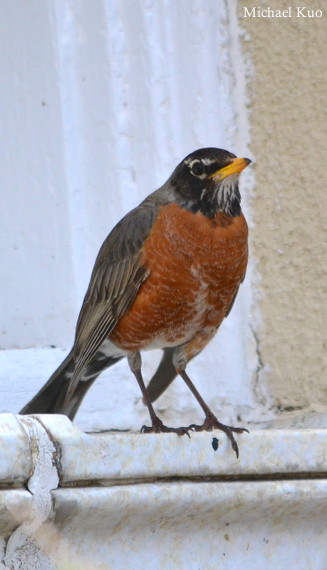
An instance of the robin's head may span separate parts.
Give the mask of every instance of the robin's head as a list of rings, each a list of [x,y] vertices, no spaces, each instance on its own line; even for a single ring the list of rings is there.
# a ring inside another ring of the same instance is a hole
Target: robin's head
[[[234,216],[240,215],[241,211],[240,204],[241,198],[238,186],[238,179],[240,172],[252,161],[246,158],[238,158],[233,154],[223,149],[211,148],[205,148],[196,151],[187,156],[176,168],[169,181],[173,187],[176,198],[182,206],[194,212],[199,211],[211,217],[218,212],[224,212],[229,215]]]

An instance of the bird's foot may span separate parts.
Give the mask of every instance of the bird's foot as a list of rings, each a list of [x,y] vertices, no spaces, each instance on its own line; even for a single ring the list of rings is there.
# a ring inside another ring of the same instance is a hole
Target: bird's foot
[[[181,436],[186,434],[190,438],[189,431],[193,431],[192,426],[186,427],[180,427],[174,428],[165,426],[161,420],[158,417],[153,420],[152,426],[147,426],[143,425],[141,429],[141,433],[176,433]]]
[[[222,431],[226,434],[230,441],[232,448],[235,453],[237,458],[239,457],[239,449],[236,441],[234,437],[233,433],[241,433],[245,432],[249,433],[249,431],[245,428],[234,427],[225,425],[218,421],[218,419],[211,413],[206,415],[205,422],[201,425],[192,424],[188,427],[195,431],[211,431],[214,429],[218,429]]]

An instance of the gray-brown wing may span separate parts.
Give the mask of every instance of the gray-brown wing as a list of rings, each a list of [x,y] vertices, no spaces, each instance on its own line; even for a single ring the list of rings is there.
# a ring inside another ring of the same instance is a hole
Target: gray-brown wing
[[[104,263],[104,267],[100,267],[99,272],[95,275],[95,279],[91,284],[91,290],[84,302],[78,324],[74,349],[74,354],[76,361],[75,374],[79,375],[82,369],[89,363],[100,346],[132,303],[141,285],[145,280],[149,273],[145,267],[141,266],[139,256],[135,256],[127,260],[108,265]]]
[[[133,302],[140,287],[150,273],[141,263],[141,254],[143,245],[150,231],[158,211],[158,206],[156,202],[147,199],[137,208],[125,216],[107,237],[98,254],[76,327],[76,332],[74,348],[75,368],[66,396],[67,401],[71,398],[83,369],[92,359],[103,342]]]

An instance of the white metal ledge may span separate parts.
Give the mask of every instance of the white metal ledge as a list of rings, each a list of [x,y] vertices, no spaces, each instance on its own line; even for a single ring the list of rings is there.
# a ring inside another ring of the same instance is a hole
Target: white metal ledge
[[[272,568],[320,569],[327,567],[325,522],[327,517],[327,430],[256,430],[238,437],[241,457],[237,460],[224,433],[193,433],[191,439],[173,434],[156,434],[112,433],[87,434],[79,432],[65,416],[43,416],[27,417],[4,414],[0,417],[0,505],[2,552],[2,568],[46,569],[165,568],[205,569]],[[217,452],[211,445],[213,437],[220,439]]]

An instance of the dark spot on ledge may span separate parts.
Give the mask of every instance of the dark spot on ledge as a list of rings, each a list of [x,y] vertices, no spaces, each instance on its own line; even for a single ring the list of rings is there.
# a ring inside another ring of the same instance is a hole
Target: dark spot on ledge
[[[217,451],[219,446],[219,440],[215,437],[213,437],[212,440],[212,447],[214,451]]]

